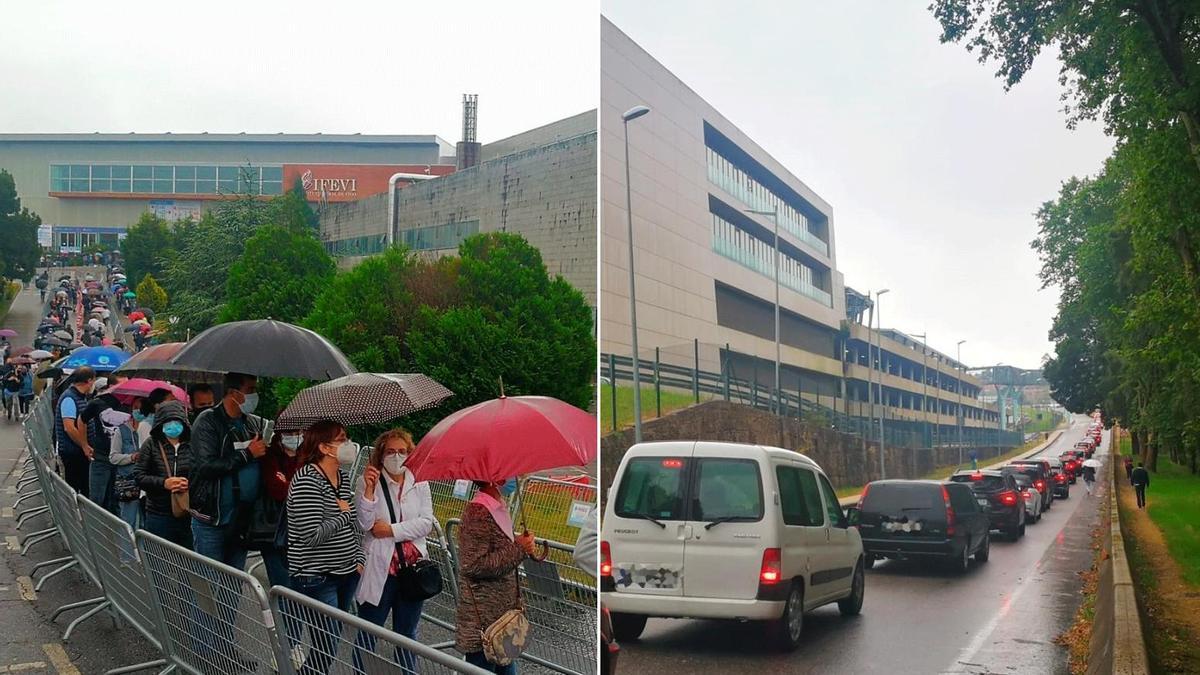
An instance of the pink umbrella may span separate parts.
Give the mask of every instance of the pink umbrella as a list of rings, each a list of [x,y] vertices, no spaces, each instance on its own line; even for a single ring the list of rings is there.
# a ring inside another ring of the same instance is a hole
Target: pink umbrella
[[[141,319],[145,317],[144,313],[136,311],[129,314],[128,317],[131,321],[135,321]]]
[[[569,466],[586,466],[595,459],[597,452],[596,418],[584,411],[554,398],[534,396],[502,397],[457,411],[446,417],[424,436],[406,464],[414,472],[417,481],[459,479],[499,482],[528,473]]]
[[[175,399],[183,403],[185,407],[190,407],[190,401],[185,391],[178,386],[162,380],[154,380],[143,378],[133,378],[108,389],[106,393],[113,394],[127,402],[133,398],[144,398],[150,395],[155,389],[164,388],[171,391]]]
[[[5,337],[15,337],[19,334],[16,331],[8,328],[0,329],[0,336]]]

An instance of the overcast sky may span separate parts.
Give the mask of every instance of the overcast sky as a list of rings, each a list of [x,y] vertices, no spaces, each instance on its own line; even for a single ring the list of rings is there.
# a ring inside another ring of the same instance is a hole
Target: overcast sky
[[[972,366],[1007,364],[1035,369],[1052,346],[1046,337],[1058,298],[1057,290],[1039,291],[1037,258],[1028,245],[1036,233],[1035,211],[1072,175],[1095,174],[1113,146],[1098,124],[1086,124],[1073,131],[1066,129],[1059,99],[1058,63],[1052,53],[1044,54],[1026,80],[1007,94],[992,73],[961,46],[939,44],[939,26],[927,9],[927,0],[851,2],[740,2],[697,0],[604,0],[604,14],[833,206],[837,263],[848,285],[862,292],[891,289],[882,302],[883,325],[918,334],[927,331],[932,346],[953,355],[957,341],[963,339],[962,360]]]
[[[594,2],[456,0],[452,2],[342,2],[298,0],[211,0],[202,4],[139,0],[112,2],[40,0],[5,3],[0,58],[0,132],[240,132],[436,134],[453,143],[461,139],[461,94],[479,93],[479,140],[489,142],[596,107],[598,92],[598,23]]]

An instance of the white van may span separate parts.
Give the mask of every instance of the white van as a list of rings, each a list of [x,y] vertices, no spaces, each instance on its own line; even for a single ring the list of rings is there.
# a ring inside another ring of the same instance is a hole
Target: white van
[[[624,455],[609,493],[602,526],[601,601],[611,612],[616,640],[637,639],[650,617],[770,620],[773,636],[781,648],[794,649],[800,640],[804,612],[835,601],[845,616],[859,614],[864,594],[863,546],[858,531],[850,526],[828,479],[816,463],[800,453],[773,447],[702,441],[677,441],[636,444]]]

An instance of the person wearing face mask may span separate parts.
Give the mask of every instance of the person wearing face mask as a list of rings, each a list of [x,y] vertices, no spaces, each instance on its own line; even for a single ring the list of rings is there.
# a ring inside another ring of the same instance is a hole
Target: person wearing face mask
[[[502,675],[516,675],[516,664],[499,665],[486,660],[481,633],[510,609],[524,609],[518,586],[517,570],[526,557],[531,557],[535,550],[534,535],[528,531],[516,536],[502,487],[510,494],[516,487],[515,478],[499,483],[476,481],[477,493],[464,510],[459,538],[458,600],[456,610],[456,646],[469,663]]]
[[[215,405],[215,398],[212,386],[204,383],[191,385],[188,390],[188,395],[192,405],[191,416],[193,422],[198,415],[205,410]]]
[[[349,611],[365,559],[349,473],[340,466],[339,457],[356,450],[354,443],[348,439],[345,429],[336,422],[325,420],[308,427],[299,450],[300,468],[292,478],[286,505],[288,564],[293,589],[322,603]],[[341,633],[336,624],[309,629],[314,642],[298,675],[324,674],[338,648],[328,636]]]
[[[167,400],[174,400],[174,395],[170,390],[163,388],[156,388],[142,401],[139,409],[134,411],[134,418],[137,424],[139,448],[149,439],[151,431],[155,425],[155,413],[160,404]]]
[[[262,483],[260,461],[268,449],[263,439],[264,420],[253,414],[258,402],[257,377],[247,374],[229,373],[224,376],[224,396],[220,404],[201,413],[195,420],[192,431],[192,462],[190,478],[190,502],[194,545],[196,552],[239,569],[244,569],[247,553],[245,536],[250,527]]]
[[[424,600],[404,598],[398,579],[402,567],[414,565],[418,560],[429,557],[425,539],[433,529],[434,517],[430,486],[425,482],[416,482],[405,463],[414,446],[411,435],[402,429],[396,428],[383,433],[376,440],[357,493],[358,523],[364,534],[363,548],[366,560],[356,594],[360,618],[384,627],[390,612],[393,632],[415,639]],[[400,664],[408,671],[416,672],[415,659],[409,652],[399,652]],[[373,651],[375,641],[365,634],[367,649]]]
[[[189,427],[185,410],[180,401],[163,402],[156,415],[157,421],[147,442],[139,448],[134,473],[138,485],[147,494],[143,529],[188,549],[192,549],[192,535],[189,515],[175,516],[172,504],[172,493],[188,493],[193,454],[190,441],[194,434]]]
[[[125,409],[114,407],[100,413],[101,422],[110,438],[109,456],[110,462],[115,468],[113,491],[117,506],[117,515],[135,530],[141,527],[141,507],[140,498],[141,490],[136,477],[136,463],[139,458],[136,436],[131,414]]]
[[[79,494],[87,496],[89,489],[89,464],[94,452],[88,440],[87,426],[81,418],[95,384],[96,374],[92,367],[84,366],[71,373],[69,384],[58,399],[55,408],[55,436],[58,455],[63,467],[64,479]]]
[[[255,512],[254,524],[248,539],[252,548],[261,552],[270,585],[288,586],[290,578],[287,567],[286,542],[276,542],[276,536],[280,519],[283,515],[291,479],[300,467],[298,453],[304,435],[297,431],[276,431],[260,464],[264,488]]]

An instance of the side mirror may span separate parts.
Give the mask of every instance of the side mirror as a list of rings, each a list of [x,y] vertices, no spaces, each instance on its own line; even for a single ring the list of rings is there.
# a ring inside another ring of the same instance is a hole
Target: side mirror
[[[857,527],[860,523],[861,517],[861,513],[858,507],[852,506],[845,509],[846,521],[849,527]]]

